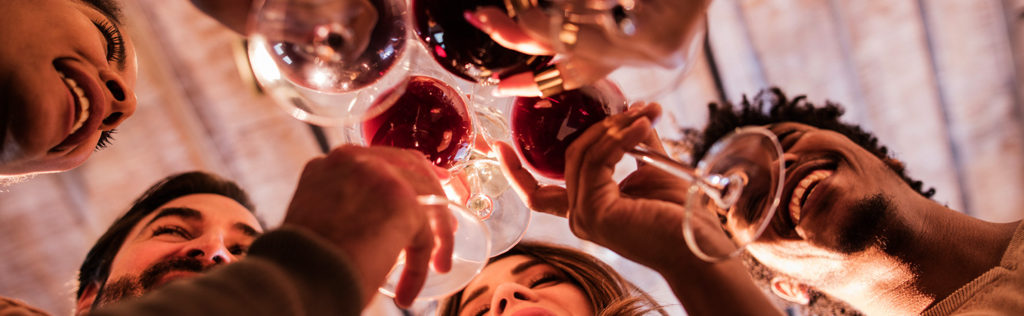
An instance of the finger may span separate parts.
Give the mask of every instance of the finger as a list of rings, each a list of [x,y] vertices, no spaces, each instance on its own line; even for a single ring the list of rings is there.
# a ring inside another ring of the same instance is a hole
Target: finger
[[[502,165],[503,172],[512,179],[513,188],[524,201],[530,209],[558,216],[565,217],[568,209],[568,201],[565,189],[557,186],[545,185],[540,185],[530,172],[524,168],[513,148],[509,144],[502,142],[497,142],[496,145]]]
[[[577,89],[584,86],[592,84],[606,77],[618,67],[617,65],[610,65],[598,60],[578,56],[574,56],[564,61],[557,63],[556,66],[559,70],[563,81],[563,89],[568,90]]]
[[[534,79],[534,74],[531,72],[524,72],[502,78],[494,91],[495,96],[502,97],[522,96],[533,97],[539,97],[543,95]]]
[[[652,129],[648,137],[644,139],[641,143],[645,145],[652,150],[659,153],[667,155],[663,144],[656,130]],[[657,117],[660,117],[662,109],[659,103],[655,102],[647,103],[646,106],[653,107],[650,111],[655,111]],[[629,107],[632,108],[644,106],[646,105],[642,102],[636,102]],[[646,164],[640,159],[635,159],[638,169]],[[654,121],[652,125],[656,124]]]
[[[464,12],[465,19],[471,24],[490,36],[492,40],[507,48],[531,55],[554,55],[554,52],[548,44],[532,37],[526,32],[511,18],[503,11],[494,7],[485,6],[480,8],[475,11],[468,11]]]
[[[577,208],[576,196],[579,192],[577,185],[579,181],[578,177],[579,173],[580,163],[584,154],[588,152],[588,148],[608,133],[612,129],[619,130],[628,126],[641,117],[647,117],[652,118],[658,115],[660,108],[654,108],[646,105],[639,107],[635,107],[624,113],[612,116],[590,127],[574,141],[566,150],[566,163],[565,170],[566,188],[569,192],[568,197],[568,206],[570,210]],[[614,162],[609,167],[609,172],[613,172]]]
[[[430,230],[425,226],[416,234],[411,245],[405,249],[405,266],[397,283],[395,293],[395,300],[398,305],[402,307],[407,307],[411,305],[422,288],[428,275],[429,263],[434,239]]]
[[[562,88],[565,90],[571,90],[592,84],[604,78],[618,67],[617,66],[607,65],[588,59],[573,57],[564,61],[556,63],[555,66],[559,71],[559,76],[562,80]],[[536,82],[534,73],[530,72],[525,72],[505,77],[498,83],[497,88],[493,91],[495,95],[500,97],[523,96],[542,96],[540,89]]]
[[[641,117],[622,129],[609,130],[605,137],[601,138],[588,148],[586,153],[580,157],[580,167],[578,177],[581,192],[590,192],[598,187],[613,185],[617,191],[618,187],[612,178],[615,166],[623,157],[628,149],[635,146],[648,137],[651,131],[650,120],[646,117]]]
[[[435,270],[440,273],[446,273],[451,270],[454,245],[454,234],[457,224],[456,220],[450,210],[446,205],[441,207],[431,207],[428,216],[430,221],[430,225],[434,233],[434,238],[435,246],[432,255],[432,264]]]

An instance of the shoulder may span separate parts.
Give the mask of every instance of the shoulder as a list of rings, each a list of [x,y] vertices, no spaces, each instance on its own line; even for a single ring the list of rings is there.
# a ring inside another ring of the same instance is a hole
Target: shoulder
[[[5,297],[0,297],[0,316],[45,315],[49,315],[49,314],[27,304],[19,300]]]

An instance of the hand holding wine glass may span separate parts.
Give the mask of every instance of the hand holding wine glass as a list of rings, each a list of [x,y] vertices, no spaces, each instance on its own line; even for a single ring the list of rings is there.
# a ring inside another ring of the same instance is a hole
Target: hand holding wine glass
[[[400,253],[404,251],[406,268],[396,290],[396,301],[403,305],[409,305],[423,286],[430,265],[440,272],[451,270],[453,237],[452,215],[446,207],[424,206],[419,197],[444,194],[433,168],[421,155],[412,151],[386,147],[371,147],[343,146],[335,149],[326,156],[313,159],[305,167],[285,218],[284,225],[302,227],[324,237],[352,260],[353,268],[362,275],[360,287],[364,306],[385,280]]]
[[[507,48],[535,55],[559,54],[567,57],[545,73],[523,73],[503,77],[498,92],[507,95],[552,95],[545,90],[553,89],[551,76],[557,76],[562,89],[570,90],[590,84],[604,77],[622,66],[641,66],[646,69],[662,68],[683,73],[700,41],[704,28],[704,16],[711,0],[564,0],[546,1],[506,0],[503,8],[485,5],[464,13],[466,20],[489,35],[496,42]]]

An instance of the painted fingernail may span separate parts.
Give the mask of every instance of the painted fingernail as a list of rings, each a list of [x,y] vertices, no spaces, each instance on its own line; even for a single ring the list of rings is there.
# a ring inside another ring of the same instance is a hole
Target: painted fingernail
[[[481,28],[482,22],[479,20],[474,12],[470,10],[466,10],[463,14],[466,21],[468,22],[475,27],[480,28]]]

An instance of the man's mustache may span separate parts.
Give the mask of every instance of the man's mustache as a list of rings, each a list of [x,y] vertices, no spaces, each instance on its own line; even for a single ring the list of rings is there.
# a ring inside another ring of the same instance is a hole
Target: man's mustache
[[[204,266],[202,262],[197,259],[189,257],[177,257],[156,264],[145,270],[140,277],[140,283],[144,289],[149,290],[164,276],[169,273],[175,271],[183,271],[200,273],[209,268]]]

